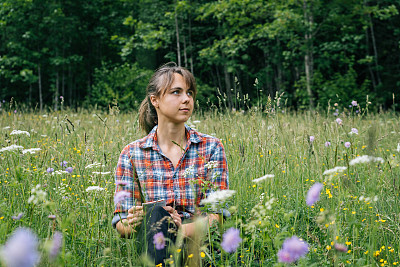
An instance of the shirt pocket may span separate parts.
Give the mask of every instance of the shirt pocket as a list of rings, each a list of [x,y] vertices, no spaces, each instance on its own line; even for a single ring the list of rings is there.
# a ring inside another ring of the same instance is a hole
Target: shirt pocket
[[[144,186],[142,186],[142,189],[146,199],[146,201],[154,201],[164,199],[166,199],[166,194],[164,186],[164,175],[161,173],[151,172],[153,173],[146,173],[146,177],[144,177]]]

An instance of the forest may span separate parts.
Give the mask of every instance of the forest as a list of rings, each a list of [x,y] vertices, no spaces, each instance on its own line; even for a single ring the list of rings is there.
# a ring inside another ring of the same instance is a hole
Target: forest
[[[345,106],[354,100],[365,106],[370,101],[376,109],[399,109],[398,98],[400,83],[400,35],[399,2],[394,0],[361,1],[349,0],[221,0],[217,1],[205,0],[193,1],[187,0],[2,0],[0,4],[0,99],[2,106],[11,100],[32,110],[59,109],[61,105],[72,107],[107,107],[117,103],[121,110],[136,109],[144,96],[146,84],[153,71],[166,62],[173,61],[193,72],[197,80],[199,92],[197,99],[200,108],[206,109],[213,106],[222,106],[232,109],[246,109],[279,97],[282,103],[293,110],[316,109],[337,103]]]

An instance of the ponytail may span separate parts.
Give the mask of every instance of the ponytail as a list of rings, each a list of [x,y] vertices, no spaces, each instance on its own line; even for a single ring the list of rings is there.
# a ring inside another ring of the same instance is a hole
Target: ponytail
[[[146,97],[142,102],[139,108],[139,124],[140,128],[148,134],[158,123],[158,119],[157,114],[155,107],[151,104],[150,98],[152,95],[158,97],[162,96],[165,92],[172,84],[174,80],[174,73],[177,73],[181,75],[188,86],[193,92],[194,100],[197,93],[195,80],[193,74],[185,68],[178,66],[175,62],[171,62],[164,65],[157,69],[151,78],[148,85],[146,89]]]

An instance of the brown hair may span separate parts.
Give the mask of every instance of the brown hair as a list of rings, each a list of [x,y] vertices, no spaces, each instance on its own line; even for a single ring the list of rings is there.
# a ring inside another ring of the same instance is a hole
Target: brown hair
[[[174,73],[177,73],[181,75],[189,88],[193,91],[194,100],[197,93],[195,79],[192,73],[183,67],[177,66],[177,64],[173,62],[170,62],[163,65],[155,71],[148,84],[146,90],[146,97],[142,102],[139,108],[139,124],[142,129],[147,133],[148,133],[158,124],[158,120],[156,110],[152,104],[149,97],[153,95],[159,97],[163,95],[166,91],[172,84],[174,80]]]

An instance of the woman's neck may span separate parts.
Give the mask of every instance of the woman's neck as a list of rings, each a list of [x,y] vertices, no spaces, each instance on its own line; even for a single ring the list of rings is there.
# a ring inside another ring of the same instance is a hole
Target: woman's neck
[[[162,123],[158,125],[157,130],[157,140],[160,147],[173,147],[177,145],[175,144],[179,144],[182,148],[184,148],[187,141],[186,134],[186,129],[183,123],[178,125],[171,123]]]

